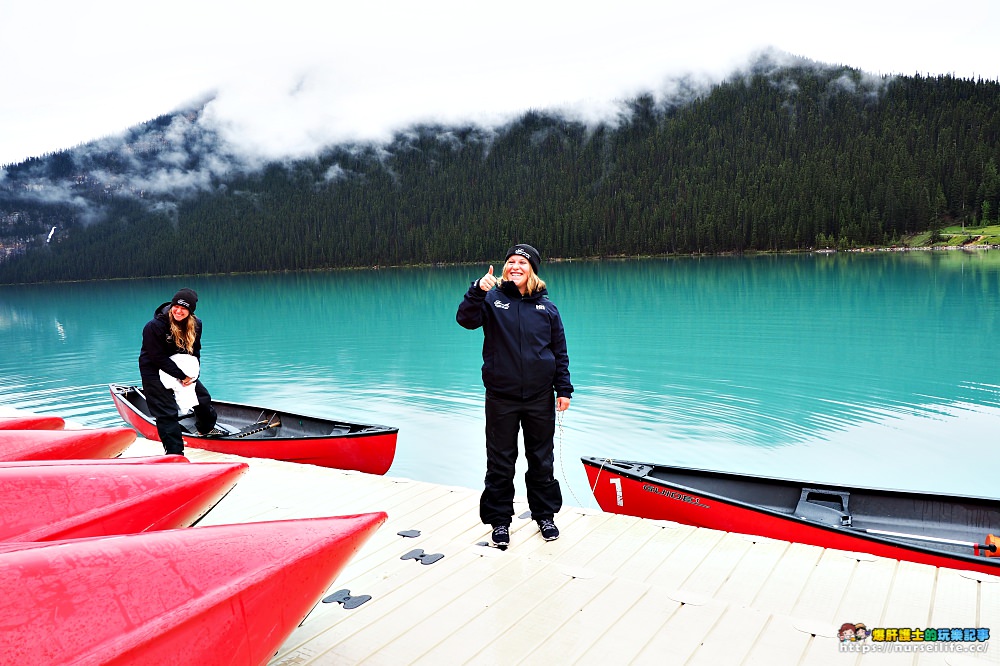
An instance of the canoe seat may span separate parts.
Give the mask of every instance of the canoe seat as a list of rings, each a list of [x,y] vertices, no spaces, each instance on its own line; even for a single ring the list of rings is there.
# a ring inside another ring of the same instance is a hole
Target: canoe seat
[[[852,517],[849,510],[849,492],[803,488],[795,510],[796,516],[827,525],[843,527],[852,526]]]

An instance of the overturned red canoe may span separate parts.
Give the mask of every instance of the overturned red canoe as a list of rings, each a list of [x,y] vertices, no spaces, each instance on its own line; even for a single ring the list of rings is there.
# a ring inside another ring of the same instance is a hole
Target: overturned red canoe
[[[264,665],[319,600],[351,558],[386,519],[385,512],[353,516],[200,527],[98,539],[85,539],[0,553],[0,638],[4,664],[83,664],[102,665],[165,664],[186,663],[204,665]]]
[[[37,460],[92,458],[110,458],[120,455],[136,438],[135,432],[129,428],[96,428],[73,430],[0,430],[0,461]]]
[[[106,465],[139,464],[180,463],[190,463],[189,459],[182,455],[160,455],[156,456],[144,456],[90,459],[64,459],[34,460],[0,461],[0,468],[17,467],[32,467],[54,465]]]
[[[61,417],[30,414],[20,414],[16,416],[0,416],[0,430],[31,430],[35,429],[52,430],[59,430],[64,428],[66,422]]]
[[[59,464],[0,468],[0,541],[43,541],[124,534],[188,527],[198,521],[229,492],[249,466],[245,463],[196,463],[198,464],[114,465]]]

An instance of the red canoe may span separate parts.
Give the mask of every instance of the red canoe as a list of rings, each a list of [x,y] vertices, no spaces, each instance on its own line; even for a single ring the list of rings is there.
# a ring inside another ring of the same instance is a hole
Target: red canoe
[[[128,428],[97,428],[73,430],[0,430],[0,461],[69,459],[82,458],[110,458],[120,455],[136,438],[135,432]]]
[[[186,446],[245,457],[267,458],[381,475],[388,471],[394,459],[398,429],[386,426],[352,423],[302,415],[284,411],[213,400],[213,404],[218,414],[218,428],[228,434],[208,437],[197,434],[193,416],[180,420],[187,431],[183,436]],[[147,439],[159,441],[154,420],[149,414],[141,389],[135,386],[111,384],[110,389],[114,403],[121,417]]]
[[[889,558],[1000,575],[1000,501],[993,499],[826,484],[591,457],[582,458],[597,503],[606,512],[672,521],[719,530],[754,535],[847,551],[864,552]]]
[[[0,618],[0,663],[15,665],[79,664],[113,666],[145,664],[264,665],[320,599],[352,557],[386,519],[385,512],[353,516],[200,527],[106,538],[63,541],[49,546],[0,551]]]
[[[245,463],[206,463],[197,464],[115,465],[52,464],[29,467],[0,467],[0,541],[43,541],[123,534],[187,527],[197,522],[229,492],[249,466]]]
[[[161,455],[153,456],[120,457],[107,459],[62,459],[40,460],[0,461],[0,468],[17,467],[32,467],[52,465],[106,465],[139,464],[180,463],[189,463],[189,459],[182,455]]]
[[[61,417],[55,416],[48,416],[29,414],[23,414],[15,416],[0,416],[0,430],[31,430],[35,429],[52,430],[59,430],[64,428],[66,422]]]

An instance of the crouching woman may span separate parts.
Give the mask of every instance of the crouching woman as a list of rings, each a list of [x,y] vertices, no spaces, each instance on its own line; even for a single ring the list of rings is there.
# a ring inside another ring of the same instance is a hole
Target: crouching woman
[[[145,397],[151,416],[155,419],[158,434],[166,454],[183,454],[184,448],[180,419],[193,408],[198,433],[210,435],[216,423],[217,416],[208,391],[199,379],[202,329],[202,321],[193,315],[199,298],[192,289],[179,289],[170,302],[163,303],[154,310],[154,316],[143,328],[141,350],[138,362]],[[194,390],[188,406],[182,397],[193,386]],[[174,388],[167,388],[166,383],[172,384]]]

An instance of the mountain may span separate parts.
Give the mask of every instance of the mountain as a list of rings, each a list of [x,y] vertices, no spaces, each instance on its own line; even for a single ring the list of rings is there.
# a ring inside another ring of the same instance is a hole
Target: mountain
[[[500,128],[420,126],[399,133],[387,145],[346,145],[321,148],[313,158],[261,164],[248,159],[201,120],[202,107],[162,116],[113,137],[5,167],[0,178],[0,282],[5,283],[492,260],[515,242],[535,243],[548,257],[566,257],[799,250],[828,245],[892,244],[905,235],[960,222],[971,225],[997,221],[1000,202],[1000,83],[951,77],[872,77],[858,70],[805,63],[781,67],[765,61],[714,86],[660,100],[651,93],[626,102],[619,119],[589,126],[552,113],[533,111]]]

